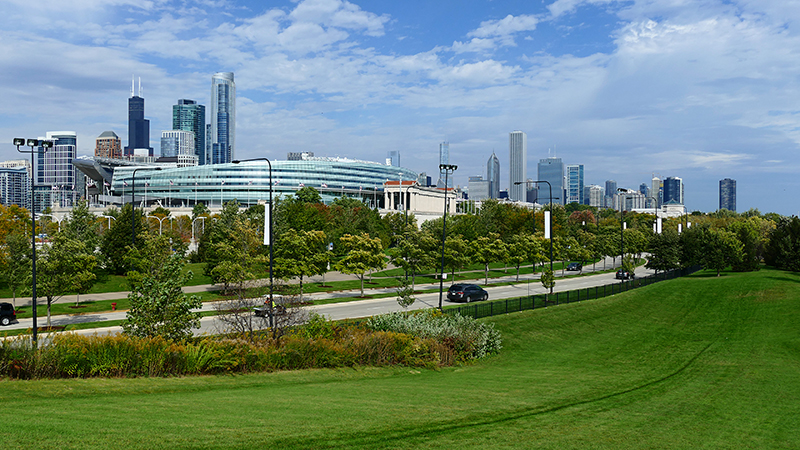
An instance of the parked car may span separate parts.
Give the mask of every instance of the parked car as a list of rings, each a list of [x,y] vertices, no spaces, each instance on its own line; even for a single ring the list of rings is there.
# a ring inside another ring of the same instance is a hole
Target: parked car
[[[476,300],[488,300],[488,294],[481,286],[473,284],[454,284],[448,289],[447,300],[455,302],[470,302]]]
[[[616,273],[616,279],[626,280],[629,279],[633,279],[634,277],[634,273],[623,269],[619,269]]]
[[[582,264],[577,262],[572,262],[567,265],[566,270],[569,271],[582,271]]]
[[[12,304],[4,302],[0,304],[0,324],[7,327],[11,322],[16,321],[16,313],[14,308]]]

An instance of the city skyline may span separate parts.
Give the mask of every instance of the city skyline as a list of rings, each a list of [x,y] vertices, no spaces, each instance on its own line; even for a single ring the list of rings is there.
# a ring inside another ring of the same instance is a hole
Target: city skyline
[[[510,129],[528,133],[528,168],[554,150],[568,164],[584,164],[586,185],[616,179],[620,186],[636,187],[655,172],[684,178],[688,210],[714,211],[718,204],[718,180],[729,176],[741,185],[736,208],[796,214],[796,208],[783,200],[800,181],[794,179],[800,139],[794,123],[796,62],[785,53],[796,45],[800,9],[784,2],[708,1],[675,4],[663,1],[563,0],[491,2],[475,1],[454,19],[451,13],[459,4],[452,1],[393,3],[326,0],[259,2],[124,2],[105,0],[67,2],[28,2],[4,0],[7,23],[0,26],[5,45],[0,85],[6,101],[0,108],[0,160],[19,158],[10,140],[15,137],[37,137],[47,130],[76,130],[80,155],[93,155],[95,138],[106,130],[127,136],[126,100],[132,74],[142,78],[151,130],[149,147],[158,147],[159,132],[171,129],[171,106],[182,97],[210,106],[208,77],[222,70],[237,74],[236,157],[282,158],[290,150],[379,161],[391,150],[403,152],[403,165],[418,172],[437,173],[437,144],[449,141],[451,163],[459,165],[454,184],[465,186],[469,176],[484,173],[486,158],[497,150],[505,173],[504,151]],[[503,175],[501,189],[510,181]]]

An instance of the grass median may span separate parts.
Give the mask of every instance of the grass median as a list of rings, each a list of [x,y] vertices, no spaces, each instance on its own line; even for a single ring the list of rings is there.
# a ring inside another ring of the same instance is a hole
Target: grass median
[[[799,275],[773,270],[725,275],[719,278],[702,273],[630,291],[612,297],[491,318],[504,337],[502,353],[469,365],[435,371],[399,367],[300,371],[240,376],[5,382],[0,398],[3,404],[0,419],[14,426],[4,437],[4,448],[107,448],[112,441],[117,448],[552,448],[795,448],[800,446],[800,382]]]

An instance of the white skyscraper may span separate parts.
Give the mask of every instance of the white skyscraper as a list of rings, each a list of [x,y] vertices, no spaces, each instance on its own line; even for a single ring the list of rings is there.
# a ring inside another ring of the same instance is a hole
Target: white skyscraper
[[[229,163],[235,158],[235,128],[236,90],[234,80],[234,74],[230,72],[219,72],[212,75],[212,84],[210,108],[210,145],[211,153],[206,155],[210,164]]]
[[[526,201],[526,185],[525,185],[527,170],[527,134],[521,131],[514,131],[509,134],[509,198],[513,201]],[[515,185],[516,182],[523,182],[523,184]]]

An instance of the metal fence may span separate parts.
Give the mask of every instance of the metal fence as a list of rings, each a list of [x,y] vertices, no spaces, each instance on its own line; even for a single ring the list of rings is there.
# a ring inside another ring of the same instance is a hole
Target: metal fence
[[[601,298],[652,284],[658,282],[673,279],[693,273],[701,269],[700,265],[688,268],[677,269],[647,276],[599,286],[550,294],[538,294],[515,298],[478,303],[473,303],[445,309],[443,313],[479,318],[569,303]]]

